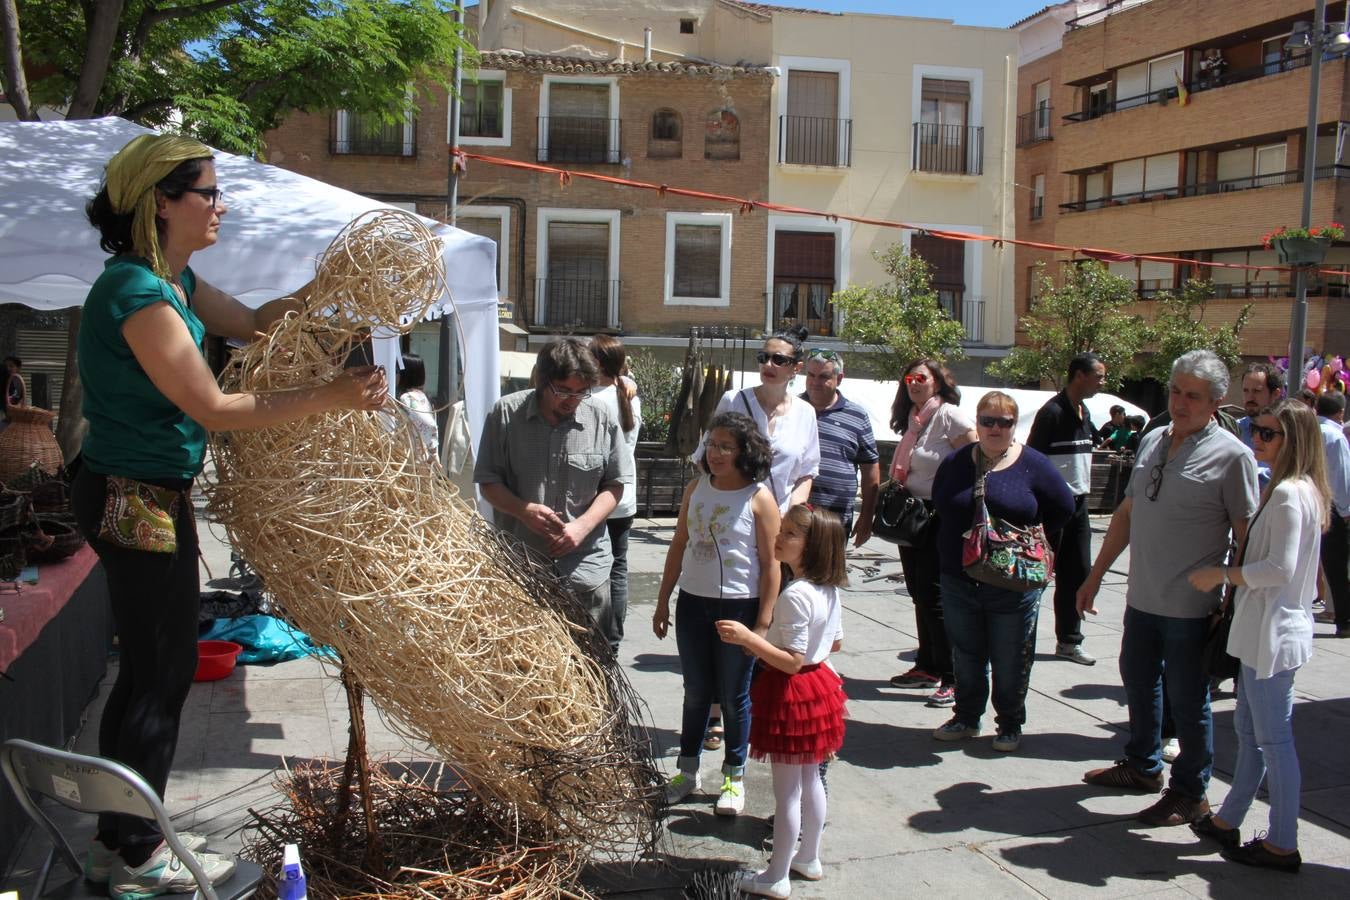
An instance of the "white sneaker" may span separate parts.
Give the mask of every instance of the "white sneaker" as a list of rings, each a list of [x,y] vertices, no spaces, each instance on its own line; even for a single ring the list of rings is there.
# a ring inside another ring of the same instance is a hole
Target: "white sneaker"
[[[664,789],[665,793],[665,801],[668,805],[681,802],[693,793],[701,789],[701,774],[697,771],[692,774],[680,771],[668,781]]]
[[[1171,763],[1175,761],[1180,752],[1179,741],[1174,737],[1163,743],[1162,750],[1162,758],[1164,762]]]
[[[197,890],[197,883],[191,872],[166,844],[161,843],[145,863],[134,868],[124,864],[113,867],[109,880],[109,893],[113,900],[141,900],[167,893],[191,893]],[[236,867],[233,859],[211,853],[194,853],[195,858],[213,886],[231,877]]]
[[[747,894],[786,900],[790,897],[791,890],[790,879],[786,877],[776,882],[770,882],[765,879],[766,871],[751,875],[743,876],[738,883],[739,890]]]
[[[1055,654],[1056,658],[1068,660],[1086,666],[1094,666],[1097,660],[1084,651],[1081,645],[1058,643]]]
[[[790,873],[794,873],[809,881],[820,881],[823,876],[823,868],[819,858],[807,861],[794,858],[789,867]]]
[[[95,837],[90,843],[85,862],[84,876],[89,882],[106,883],[114,866],[123,864],[117,852],[108,848]],[[194,852],[204,850],[207,845],[207,838],[203,835],[191,832],[178,832],[177,837],[187,850]]]
[[[745,803],[744,786],[744,779],[734,779],[730,776],[725,776],[719,796],[714,808],[715,814],[721,816],[738,816],[743,812]]]

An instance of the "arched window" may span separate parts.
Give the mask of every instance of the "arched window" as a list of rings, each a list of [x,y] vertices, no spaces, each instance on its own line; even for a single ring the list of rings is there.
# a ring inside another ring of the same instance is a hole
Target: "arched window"
[[[740,160],[740,123],[735,113],[725,108],[711,112],[705,124],[705,159],[716,160]]]
[[[679,113],[673,109],[663,108],[655,111],[651,118],[648,148],[648,156],[654,158],[678,158],[682,156],[682,121]]]

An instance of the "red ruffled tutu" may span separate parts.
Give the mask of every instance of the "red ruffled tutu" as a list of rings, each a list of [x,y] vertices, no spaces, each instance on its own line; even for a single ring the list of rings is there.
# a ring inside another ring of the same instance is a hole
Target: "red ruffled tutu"
[[[761,665],[751,686],[750,756],[757,760],[767,759],[775,763],[803,765],[822,763],[841,748],[844,734],[845,695],[840,677],[829,667],[822,664],[804,665],[798,673],[790,675],[771,666]]]

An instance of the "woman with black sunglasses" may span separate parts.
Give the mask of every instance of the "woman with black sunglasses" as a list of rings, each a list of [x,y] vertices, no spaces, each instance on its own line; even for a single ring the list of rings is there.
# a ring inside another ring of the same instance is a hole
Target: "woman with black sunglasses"
[[[894,451],[888,478],[905,486],[911,495],[932,506],[932,485],[939,465],[951,452],[977,440],[973,419],[959,408],[960,394],[949,371],[934,359],[918,359],[907,365],[892,407],[891,429],[903,437]],[[915,608],[918,647],[913,668],[890,679],[892,687],[933,689],[925,705],[936,708],[950,707],[955,701],[955,676],[944,622],[938,570],[936,523],[931,521],[919,543],[898,548],[906,585]]]
[[[952,452],[939,466],[932,490],[939,519],[938,551],[945,622],[953,653],[956,676],[956,696],[952,719],[933,733],[936,740],[953,741],[979,736],[981,719],[990,696],[990,675],[997,728],[992,748],[1001,752],[1013,752],[1020,746],[1042,587],[1026,591],[1009,590],[972,579],[963,572],[963,534],[971,528],[977,508],[976,483],[984,479],[984,501],[990,516],[1024,527],[1038,524],[1053,533],[1073,514],[1074,498],[1058,469],[1045,455],[1014,440],[1018,409],[1015,399],[999,390],[986,393],[977,405],[976,426],[978,440],[973,447]]]

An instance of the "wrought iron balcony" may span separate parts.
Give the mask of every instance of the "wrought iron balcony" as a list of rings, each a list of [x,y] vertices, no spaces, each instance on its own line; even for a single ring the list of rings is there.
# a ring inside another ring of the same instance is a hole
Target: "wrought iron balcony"
[[[1174,188],[1148,190],[1060,204],[1059,208],[1065,212],[1079,212],[1140,202],[1229,193],[1278,186],[1301,183],[1303,179],[1300,170],[1290,170],[1284,172],[1247,176],[1219,181],[1196,183]],[[1314,171],[1315,180],[1350,178],[1350,165],[1335,164],[1316,167]]]
[[[919,122],[913,124],[912,169],[916,171],[951,174],[982,175],[983,153],[983,128],[979,126],[966,126]]]
[[[1017,121],[1017,146],[1020,147],[1051,140],[1051,132],[1052,106],[1044,105],[1030,112],[1019,115]]]
[[[567,278],[538,278],[536,282],[534,304],[526,312],[526,323],[537,327],[561,330],[593,330],[619,328],[618,314],[621,280]]]
[[[778,163],[783,164],[846,167],[851,166],[851,120],[815,117],[783,115],[779,117],[779,146]]]
[[[618,164],[622,157],[620,144],[621,120],[598,117],[573,116],[538,117],[540,142],[537,157],[539,162]]]

